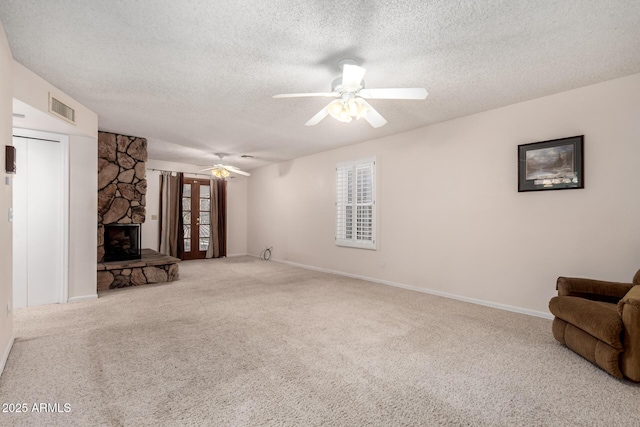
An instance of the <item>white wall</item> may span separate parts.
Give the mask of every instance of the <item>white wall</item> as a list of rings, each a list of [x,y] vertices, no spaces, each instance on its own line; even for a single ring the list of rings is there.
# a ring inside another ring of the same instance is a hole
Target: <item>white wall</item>
[[[247,255],[247,222],[248,218],[247,197],[248,184],[252,177],[246,177],[237,175],[231,179],[227,179],[227,256]]]
[[[548,301],[555,293],[555,279],[561,275],[629,281],[640,265],[637,258],[640,246],[640,199],[637,192],[640,181],[640,74],[481,113],[388,137],[254,170],[248,185],[248,251],[256,255],[267,246],[274,246],[273,258],[296,263],[496,304],[546,315]],[[372,251],[334,246],[335,163],[362,158],[377,155],[378,250]],[[585,189],[526,193],[517,193],[517,145],[585,134]]]
[[[12,186],[5,183],[6,178],[11,182],[11,177],[5,173],[5,145],[12,145],[12,101],[13,61],[12,56],[4,30],[0,21],[0,165],[1,169],[0,196],[0,374],[3,369],[10,350],[13,338],[13,315],[9,314],[7,308],[12,304],[12,229],[11,224],[8,220],[8,212],[12,205]]]
[[[241,176],[236,176],[232,179],[227,179],[227,256],[243,255],[247,253],[247,181],[251,179]],[[192,175],[203,167],[193,165],[149,159],[146,164],[147,172],[146,219],[142,227],[142,247],[158,250],[158,220],[151,219],[154,215],[159,219],[159,180],[160,172],[151,170],[156,169],[179,172],[183,172],[189,177],[197,175]],[[207,178],[204,174],[196,177]]]
[[[96,256],[97,237],[97,148],[98,118],[96,114],[62,92],[58,89],[17,62],[13,61],[13,74],[14,78],[13,93],[13,108],[22,112],[27,111],[26,119],[14,119],[14,126],[29,129],[47,131],[69,135],[69,210],[68,301],[97,298]],[[72,125],[48,113],[48,93],[53,94],[60,100],[76,109],[76,125]]]
[[[22,102],[38,110],[47,113],[48,117],[56,118],[52,121],[56,128],[49,128],[44,130],[60,133],[92,137],[97,139],[98,127],[98,118],[97,114],[87,108],[18,62],[14,61],[13,64],[14,69],[13,96]],[[49,93],[61,101],[75,110],[75,125],[68,125],[65,121],[54,116],[48,113],[48,107]]]
[[[97,295],[96,250],[97,244],[97,139],[95,138],[72,135],[69,140],[69,180],[70,184],[69,195],[70,204],[69,217],[69,270],[68,281],[70,302],[93,297]]]

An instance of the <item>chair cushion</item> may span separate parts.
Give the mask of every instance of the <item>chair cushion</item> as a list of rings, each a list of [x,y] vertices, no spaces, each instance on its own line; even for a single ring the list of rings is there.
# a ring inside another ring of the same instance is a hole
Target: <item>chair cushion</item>
[[[618,350],[623,350],[624,348],[622,341],[623,325],[622,320],[617,312],[615,304],[601,302],[570,296],[560,296],[550,299],[549,308],[552,314],[570,324],[573,325]]]
[[[578,328],[556,317],[555,317],[552,324],[552,328],[554,336],[558,341],[566,345],[567,347],[612,375],[618,378],[623,378],[619,363],[620,350],[615,349],[607,344]]]

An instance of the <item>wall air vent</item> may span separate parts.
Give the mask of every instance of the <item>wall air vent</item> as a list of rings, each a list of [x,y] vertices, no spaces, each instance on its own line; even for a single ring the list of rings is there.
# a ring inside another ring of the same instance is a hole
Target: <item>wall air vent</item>
[[[75,125],[75,110],[57,99],[49,93],[49,112],[62,119],[71,123]]]

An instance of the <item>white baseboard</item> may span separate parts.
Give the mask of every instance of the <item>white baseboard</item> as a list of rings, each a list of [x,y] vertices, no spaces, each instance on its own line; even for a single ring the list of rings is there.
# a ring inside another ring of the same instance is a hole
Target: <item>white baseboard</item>
[[[95,294],[91,294],[91,295],[78,296],[69,298],[68,301],[70,303],[85,301],[97,299],[99,295]]]
[[[234,257],[246,256],[249,254],[245,253],[241,253],[237,254],[230,254],[226,255],[227,258]]]
[[[386,285],[429,294],[442,297],[480,305],[537,317],[548,319],[553,319],[553,314],[546,312],[542,312],[480,299],[472,298],[448,293],[396,282],[378,279],[370,277],[348,273],[301,264],[288,261],[272,259],[274,261],[306,269],[344,276]]]
[[[1,376],[3,372],[10,353],[14,342],[14,336],[12,335],[10,340],[6,348],[1,361],[0,362],[0,376]]]

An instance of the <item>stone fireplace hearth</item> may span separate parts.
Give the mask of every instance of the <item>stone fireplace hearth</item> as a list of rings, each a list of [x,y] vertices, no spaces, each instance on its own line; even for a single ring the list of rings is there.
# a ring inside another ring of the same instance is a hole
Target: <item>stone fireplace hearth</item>
[[[97,270],[97,290],[102,291],[111,289],[142,285],[153,283],[174,281],[179,279],[179,269],[178,264],[180,260],[176,258],[161,254],[150,249],[141,249],[142,254],[141,259],[133,260],[106,262],[98,263]]]

